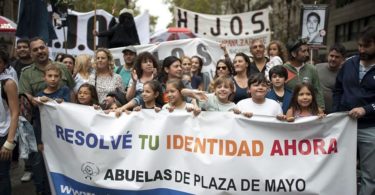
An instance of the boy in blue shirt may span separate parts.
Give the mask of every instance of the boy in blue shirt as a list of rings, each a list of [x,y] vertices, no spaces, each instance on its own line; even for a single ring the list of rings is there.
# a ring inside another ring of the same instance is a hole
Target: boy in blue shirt
[[[272,99],[279,103],[282,108],[284,115],[287,111],[292,97],[292,92],[285,88],[285,81],[287,80],[288,76],[287,70],[281,65],[277,65],[270,69],[269,74],[269,80],[271,81],[272,85],[272,86],[271,90],[267,93],[266,98]]]

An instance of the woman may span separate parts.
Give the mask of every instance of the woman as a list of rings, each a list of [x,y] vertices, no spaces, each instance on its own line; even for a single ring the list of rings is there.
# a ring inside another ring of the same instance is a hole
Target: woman
[[[77,92],[79,88],[82,84],[87,82],[89,81],[89,77],[92,69],[91,61],[91,57],[89,55],[85,54],[80,54],[82,55],[78,55],[76,58],[73,75],[74,79],[76,84],[74,88],[74,91]]]
[[[75,58],[71,55],[69,54],[65,54],[64,56],[63,54],[62,61],[66,66],[69,72],[73,75],[74,68],[75,62]]]
[[[94,73],[90,75],[88,83],[94,85],[97,91],[100,104],[104,100],[105,100],[107,94],[114,91],[119,90],[124,93],[124,85],[123,87],[121,76],[113,73],[114,66],[113,57],[111,53],[108,49],[102,48],[100,48],[96,50],[95,55],[95,73]]]
[[[215,79],[222,76],[232,76],[233,74],[233,69],[230,63],[227,63],[225,60],[221,59],[217,62],[216,66],[214,79]]]
[[[0,115],[0,178],[0,194],[5,195],[11,195],[10,169],[10,165],[12,157],[12,152],[15,146],[14,139],[17,127],[18,121],[19,110],[18,97],[18,91],[16,82],[12,76],[8,72],[9,64],[8,66],[9,59],[9,55],[4,51],[0,50]]]
[[[183,74],[191,74],[191,70],[192,66],[191,60],[188,56],[185,56],[181,57],[182,66],[182,70]]]
[[[137,56],[135,63],[134,68],[131,75],[131,79],[129,83],[126,95],[126,99],[129,101],[135,97],[136,97],[136,101],[138,101],[142,100],[141,96],[140,96],[143,90],[143,84],[148,81],[152,80],[156,77],[158,70],[158,66],[157,62],[155,58],[151,53],[147,52],[143,52]],[[141,102],[136,102],[139,103]]]
[[[249,64],[250,66],[250,60],[248,56],[246,54],[242,53],[237,53],[235,56],[233,64],[234,66],[235,76],[233,77],[235,85],[235,88],[234,103],[236,103],[243,99],[248,98],[249,98],[249,95],[247,91],[248,87],[248,81],[250,73]]]
[[[192,62],[191,70],[192,78],[191,85],[193,89],[197,89],[207,91],[210,83],[210,79],[208,75],[202,73],[203,61],[199,56],[195,56],[191,57],[191,64]]]
[[[166,92],[165,94],[166,85],[167,81],[173,79],[181,79],[182,77],[182,73],[181,60],[178,58],[174,56],[167,56],[163,61],[161,72],[159,75],[158,79],[162,86],[163,94],[163,103],[168,103],[168,98]]]

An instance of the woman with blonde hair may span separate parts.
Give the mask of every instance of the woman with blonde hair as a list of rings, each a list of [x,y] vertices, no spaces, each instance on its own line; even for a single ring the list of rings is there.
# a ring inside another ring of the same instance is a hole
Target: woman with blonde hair
[[[113,57],[111,53],[108,49],[102,48],[100,48],[96,50],[95,55],[95,62],[94,70],[95,68],[95,73],[90,74],[88,83],[94,85],[97,91],[100,103],[104,100],[109,92],[118,91],[124,92],[125,91],[122,82],[121,76],[113,72],[114,68],[114,62]]]
[[[74,92],[77,92],[79,88],[83,83],[87,83],[89,81],[89,77],[92,70],[92,67],[91,58],[89,55],[85,54],[80,54],[82,55],[78,55],[75,60],[75,64],[73,73],[73,77],[75,81],[76,84],[74,88]]]

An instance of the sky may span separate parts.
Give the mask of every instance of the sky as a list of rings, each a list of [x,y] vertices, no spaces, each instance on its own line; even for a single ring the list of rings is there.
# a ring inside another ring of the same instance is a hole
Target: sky
[[[172,19],[173,17],[168,8],[168,5],[163,3],[163,0],[138,0],[136,6],[140,8],[141,12],[148,10],[150,15],[159,17],[155,28],[155,32],[157,32],[159,30],[165,29],[170,22],[172,22]]]

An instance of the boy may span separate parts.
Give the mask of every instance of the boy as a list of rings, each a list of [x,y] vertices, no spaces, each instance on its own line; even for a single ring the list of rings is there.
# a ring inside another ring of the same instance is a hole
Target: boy
[[[70,97],[71,93],[69,88],[66,86],[59,86],[60,81],[62,77],[62,73],[60,69],[57,64],[52,63],[46,66],[44,72],[44,80],[47,86],[44,90],[38,93],[37,94],[38,100],[42,102],[46,102],[50,99],[54,99],[58,102],[66,101],[64,102],[70,102]]]
[[[266,98],[268,98],[274,100],[278,103],[279,103],[282,108],[284,115],[287,111],[292,97],[292,92],[285,88],[285,81],[287,80],[288,76],[287,70],[281,65],[277,65],[270,69],[269,74],[269,78],[272,84],[272,89],[267,93]]]
[[[247,98],[240,101],[236,104],[245,117],[252,117],[253,114],[259,115],[276,116],[283,114],[281,107],[276,101],[269,99],[265,98],[268,88],[268,83],[266,77],[262,73],[258,73],[251,75],[248,81],[248,91],[252,98]]]

